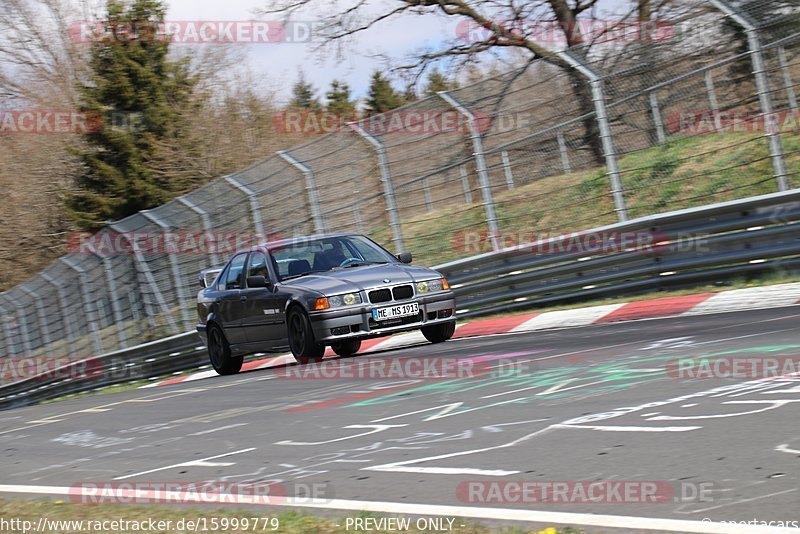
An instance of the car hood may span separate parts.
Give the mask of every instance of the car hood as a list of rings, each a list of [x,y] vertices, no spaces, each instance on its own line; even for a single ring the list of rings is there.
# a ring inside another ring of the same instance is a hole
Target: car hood
[[[392,286],[426,280],[442,276],[436,271],[428,268],[399,264],[380,264],[360,267],[353,267],[318,273],[313,273],[287,281],[283,285],[287,287],[296,287],[321,293],[325,295],[331,295],[378,287]]]

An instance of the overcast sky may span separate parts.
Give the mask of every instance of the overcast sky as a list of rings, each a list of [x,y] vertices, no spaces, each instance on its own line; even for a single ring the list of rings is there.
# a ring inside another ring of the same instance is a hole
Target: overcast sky
[[[455,36],[459,19],[442,15],[425,15],[389,19],[361,34],[358,40],[358,48],[351,49],[344,61],[339,61],[334,57],[322,59],[312,54],[313,45],[302,43],[254,44],[236,45],[242,47],[255,74],[260,78],[269,80],[269,89],[274,90],[280,99],[288,99],[292,85],[297,78],[298,68],[302,68],[306,76],[316,87],[318,96],[322,98],[332,79],[342,79],[349,83],[354,97],[361,98],[365,95],[371,74],[375,69],[384,67],[384,61],[373,56],[385,53],[396,59],[401,59],[424,46],[436,45]],[[269,18],[257,15],[258,8],[265,8],[266,2],[262,0],[168,0],[169,10],[166,19],[175,21],[186,20],[237,21]],[[613,10],[623,4],[627,4],[626,0],[601,0],[600,7],[603,11]],[[381,10],[397,4],[396,0],[373,0],[372,9]],[[315,18],[312,12],[304,20],[311,21]]]

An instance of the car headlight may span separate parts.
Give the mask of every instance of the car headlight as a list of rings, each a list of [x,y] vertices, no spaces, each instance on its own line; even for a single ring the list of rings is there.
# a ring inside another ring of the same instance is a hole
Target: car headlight
[[[419,282],[416,284],[417,292],[418,294],[422,294],[437,291],[448,290],[449,286],[444,278],[440,278],[442,279],[437,279]]]
[[[362,303],[362,299],[360,293],[348,293],[339,295],[328,297],[328,302],[330,307],[336,307],[353,305]]]

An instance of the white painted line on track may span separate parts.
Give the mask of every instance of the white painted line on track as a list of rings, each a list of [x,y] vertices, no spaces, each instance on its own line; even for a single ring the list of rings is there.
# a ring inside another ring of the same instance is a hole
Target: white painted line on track
[[[191,466],[196,466],[201,465],[201,463],[216,459],[252,451],[256,449],[255,447],[230,452],[210,457],[180,463],[140,472],[122,476],[116,477],[112,480],[121,480],[160,471],[178,467]]]
[[[320,500],[300,498],[272,498],[261,496],[237,495],[237,503],[285,507],[338,510],[345,511],[399,514],[415,516],[447,516],[474,519],[516,521],[531,523],[559,524],[576,526],[647,530],[700,534],[752,534],[754,526],[719,522],[567,512],[538,511],[520,508],[516,509],[472,506],[346,500],[342,499]],[[0,493],[35,494],[70,496],[77,499],[84,496],[97,498],[98,489],[93,488],[23,485],[0,485]],[[112,488],[102,490],[103,495],[128,499],[137,497],[146,499],[148,493],[132,489]],[[758,534],[798,534],[797,528],[759,526]],[[186,492],[157,492],[159,499],[187,503]],[[228,495],[220,494],[221,505],[230,501]]]
[[[226,430],[242,426],[247,426],[249,423],[238,423],[211,429],[188,434],[190,436],[197,436],[204,435],[224,430]]]

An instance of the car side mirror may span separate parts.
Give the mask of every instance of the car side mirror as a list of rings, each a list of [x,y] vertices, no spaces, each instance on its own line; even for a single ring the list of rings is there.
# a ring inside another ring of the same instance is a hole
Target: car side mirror
[[[259,275],[254,276],[248,276],[246,280],[248,288],[265,288],[270,287],[268,283],[265,276]]]
[[[412,261],[412,254],[409,252],[404,252],[397,255],[398,260],[402,263],[406,264],[410,264]]]

